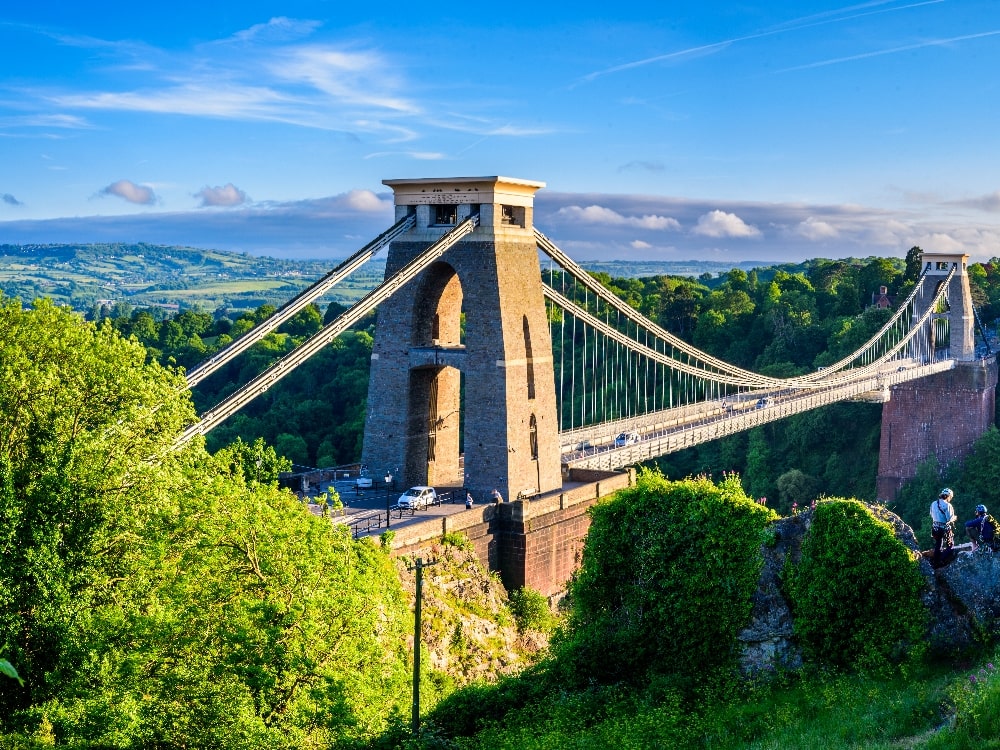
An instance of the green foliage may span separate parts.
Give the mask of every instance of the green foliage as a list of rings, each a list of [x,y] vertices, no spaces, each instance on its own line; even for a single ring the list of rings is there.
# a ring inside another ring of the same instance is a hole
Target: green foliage
[[[384,729],[390,716],[408,704],[407,633],[410,614],[391,559],[375,544],[353,541],[345,528],[314,517],[272,481],[282,462],[261,443],[239,445],[212,457],[195,442],[179,453],[171,449],[176,435],[195,416],[181,377],[148,361],[144,348],[107,325],[86,323],[69,311],[41,302],[30,312],[7,302],[0,306],[0,640],[25,682],[24,689],[0,688],[0,730],[11,746],[122,747],[338,747],[364,741]]]
[[[454,547],[461,550],[470,551],[474,550],[473,544],[465,533],[460,532],[448,532],[442,535],[441,542],[444,545]]]
[[[157,514],[155,503],[169,483],[166,474],[174,460],[169,454],[174,436],[194,415],[178,376],[155,365],[147,365],[145,351],[135,342],[125,340],[108,326],[86,323],[68,310],[40,301],[32,311],[0,298],[0,638],[1,643],[27,683],[26,691],[0,691],[0,718],[34,701],[44,700],[58,687],[60,670],[75,671],[83,655],[83,631],[94,608],[110,600],[129,600],[123,584],[135,570],[142,551],[136,540],[149,517]]]
[[[888,507],[908,524],[914,531],[919,539],[926,543],[931,543],[931,520],[929,514],[930,504],[938,495],[942,487],[956,485],[954,478],[946,471],[943,476],[935,456],[917,466],[916,475],[902,486],[895,500]]]
[[[291,471],[291,462],[276,453],[274,448],[265,444],[262,438],[258,438],[250,445],[238,437],[233,443],[217,452],[215,456],[234,476],[239,475],[247,484],[276,484],[280,473]]]
[[[657,472],[641,472],[635,485],[592,509],[592,524],[585,543],[582,566],[570,586],[572,605],[567,632],[557,651],[568,679],[587,682],[641,681],[651,674],[662,673],[689,679],[730,662],[735,652],[735,633],[747,622],[762,560],[759,552],[768,522],[776,518],[774,512],[747,498],[736,476],[728,476],[717,485],[704,478],[669,483]]]
[[[925,747],[929,750],[977,750],[981,748],[1000,748],[1000,674],[991,661],[960,676],[949,692],[955,711],[954,725],[947,730],[931,738]]]
[[[13,665],[7,659],[0,659],[0,674],[1,674],[9,678],[17,680],[22,687],[24,682]]]
[[[897,540],[889,523],[875,516],[873,510],[855,500],[832,499],[819,502],[813,512],[811,525],[802,545],[801,560],[784,568],[784,584],[794,616],[795,632],[807,656],[820,663],[842,667],[880,668],[902,660],[907,654],[914,655],[925,633],[927,614],[920,599],[924,581],[909,550]]]
[[[509,593],[509,606],[513,615],[519,631],[534,630],[545,633],[552,632],[558,620],[551,610],[548,600],[543,594],[528,587],[522,587]]]

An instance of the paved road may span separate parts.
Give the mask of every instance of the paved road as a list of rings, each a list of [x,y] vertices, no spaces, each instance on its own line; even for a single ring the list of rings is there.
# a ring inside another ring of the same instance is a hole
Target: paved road
[[[388,504],[394,506],[404,490],[397,487],[387,492],[384,483],[379,482],[377,486],[370,489],[358,490],[353,479],[321,483],[317,492],[325,492],[332,485],[339,495],[344,505],[345,517],[349,523],[376,516],[381,516],[383,529],[388,496]],[[396,527],[437,517],[438,518],[465,510],[464,500],[460,502],[450,502],[446,500],[441,504],[410,513],[406,512],[399,518],[394,510],[391,519],[391,527]],[[321,515],[323,509],[318,505],[310,505],[310,510],[317,515]],[[456,497],[461,497],[460,490]]]

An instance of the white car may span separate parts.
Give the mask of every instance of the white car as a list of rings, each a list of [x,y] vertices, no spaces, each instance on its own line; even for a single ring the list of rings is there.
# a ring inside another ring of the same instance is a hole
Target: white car
[[[373,481],[371,477],[365,472],[365,473],[360,474],[356,480],[356,487],[359,489],[367,489],[373,487]]]
[[[624,432],[615,437],[614,444],[616,448],[624,447],[635,444],[639,442],[639,435],[635,432]]]
[[[431,505],[437,504],[437,496],[434,488],[427,486],[416,486],[410,488],[399,497],[398,503],[399,507],[417,510],[426,508]]]

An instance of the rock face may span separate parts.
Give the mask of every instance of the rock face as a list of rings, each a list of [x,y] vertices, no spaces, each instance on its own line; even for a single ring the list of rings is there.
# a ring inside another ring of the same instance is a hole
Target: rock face
[[[898,539],[919,558],[919,567],[926,583],[922,599],[930,615],[927,640],[932,650],[942,653],[959,651],[975,644],[1000,639],[1000,553],[992,554],[981,549],[974,553],[959,547],[954,561],[936,571],[920,550],[914,531],[896,515],[879,505],[867,505],[874,515],[892,526]],[[794,669],[802,666],[802,654],[794,636],[793,616],[781,588],[781,576],[784,565],[799,561],[802,542],[811,525],[812,511],[806,510],[796,515],[781,519],[773,524],[773,538],[762,547],[763,565],[748,626],[737,636],[742,646],[741,667],[745,674]]]

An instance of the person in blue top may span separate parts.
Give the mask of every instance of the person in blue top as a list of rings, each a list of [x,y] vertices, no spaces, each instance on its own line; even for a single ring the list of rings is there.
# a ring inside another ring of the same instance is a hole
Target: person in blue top
[[[954,495],[953,491],[948,488],[943,488],[937,499],[930,504],[930,514],[932,521],[932,536],[934,540],[934,547],[931,564],[936,568],[951,560],[954,543],[953,524],[957,519],[951,501]]]
[[[965,530],[972,542],[974,552],[980,545],[992,551],[996,550],[998,542],[997,537],[997,527],[996,522],[988,513],[985,505],[979,504],[975,510],[976,514],[975,518],[965,523]]]

